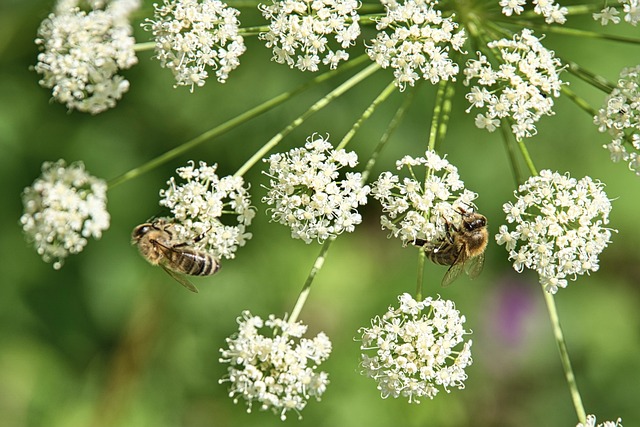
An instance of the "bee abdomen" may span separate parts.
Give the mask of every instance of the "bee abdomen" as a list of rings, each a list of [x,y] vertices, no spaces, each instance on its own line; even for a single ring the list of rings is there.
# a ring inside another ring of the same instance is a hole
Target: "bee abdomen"
[[[194,276],[208,276],[214,274],[219,268],[219,264],[212,256],[207,253],[187,249],[180,252],[180,256],[173,260],[180,268],[183,273]]]
[[[451,265],[455,262],[458,257],[458,254],[455,247],[452,245],[441,245],[443,246],[428,248],[430,247],[425,247],[425,251],[429,259],[433,262],[440,265]]]

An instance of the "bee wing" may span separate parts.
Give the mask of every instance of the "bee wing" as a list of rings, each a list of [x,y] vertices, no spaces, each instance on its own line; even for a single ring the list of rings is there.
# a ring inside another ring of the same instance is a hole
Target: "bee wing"
[[[465,270],[467,274],[471,278],[475,278],[482,272],[484,265],[485,256],[484,252],[468,260],[465,264]]]
[[[441,286],[446,287],[453,283],[460,275],[464,269],[464,265],[466,260],[464,258],[464,246],[458,254],[457,258],[451,265],[445,274],[441,282]]]
[[[188,280],[187,278],[182,275],[171,270],[164,265],[160,264],[164,271],[166,272],[179,283],[186,288],[192,292],[197,293],[199,292],[195,285]]]

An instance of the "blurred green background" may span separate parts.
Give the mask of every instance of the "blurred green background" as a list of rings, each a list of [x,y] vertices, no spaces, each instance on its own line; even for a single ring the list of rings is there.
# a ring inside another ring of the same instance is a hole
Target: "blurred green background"
[[[91,241],[81,254],[68,258],[61,271],[55,271],[25,243],[18,220],[22,212],[21,191],[39,176],[41,163],[50,160],[83,161],[91,174],[110,180],[253,106],[308,80],[311,76],[270,62],[270,52],[254,38],[247,39],[248,50],[225,86],[212,80],[192,94],[186,88],[172,89],[172,77],[144,52],[139,55],[139,64],[124,73],[132,87],[115,109],[93,117],[50,102],[50,91],[38,86],[38,77],[31,69],[38,52],[33,42],[39,22],[51,11],[54,2],[35,0],[0,0],[0,177],[3,195],[0,243],[0,426],[247,426],[256,425],[345,426],[573,426],[577,423],[540,291],[533,274],[514,274],[503,248],[490,241],[484,274],[473,282],[464,277],[446,290],[438,286],[445,269],[428,264],[425,291],[455,301],[473,332],[473,359],[465,389],[412,405],[401,399],[381,399],[373,381],[359,375],[357,330],[396,301],[398,294],[414,291],[417,251],[389,239],[378,223],[379,209],[373,201],[362,210],[366,220],[353,234],[340,237],[330,251],[301,316],[312,335],[323,329],[331,338],[335,349],[322,368],[330,374],[330,385],[321,402],[310,401],[300,421],[293,412],[285,423],[268,411],[247,414],[244,404],[234,405],[220,379],[227,367],[217,362],[226,337],[237,331],[236,317],[245,309],[262,317],[289,312],[320,248],[289,239],[289,229],[269,222],[259,199],[265,194],[261,164],[247,174],[259,214],[252,226],[253,238],[214,278],[194,279],[201,292],[191,295],[157,268],[150,267],[129,244],[131,228],[158,213],[158,192],[176,169],[191,159],[219,164],[219,174],[232,174],[260,146],[341,80],[333,80],[159,168],[109,191],[110,228],[99,241]],[[537,167],[601,179],[614,205],[610,226],[619,230],[601,257],[601,270],[558,292],[557,303],[586,412],[596,414],[600,422],[622,417],[626,427],[640,425],[640,265],[638,216],[640,180],[621,164],[613,164],[602,146],[608,139],[596,131],[589,116],[561,97],[554,116],[542,118],[538,135],[528,143]],[[445,151],[470,189],[479,193],[478,205],[494,232],[504,222],[501,205],[512,198],[514,185],[501,137],[475,129],[459,81]],[[311,119],[284,140],[279,151],[301,144],[312,132],[329,133],[335,144],[390,79],[391,73],[383,70]],[[548,35],[545,44],[564,59],[570,59],[615,82],[621,67],[635,65],[640,56],[637,46]],[[394,168],[395,159],[424,152],[435,90],[423,84],[409,114],[378,161],[373,175]],[[368,121],[350,145],[365,162],[403,96],[395,93]],[[574,90],[599,109],[604,95],[564,73]],[[257,17],[243,10],[243,25],[259,24]],[[606,29],[638,35],[637,29]],[[147,35],[136,29],[138,41],[147,41]],[[149,1],[140,17],[148,16]]]

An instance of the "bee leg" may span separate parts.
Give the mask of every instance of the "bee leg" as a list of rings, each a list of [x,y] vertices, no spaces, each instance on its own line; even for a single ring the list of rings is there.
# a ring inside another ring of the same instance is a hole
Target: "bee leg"
[[[451,229],[453,229],[453,231],[458,232],[458,230],[455,226],[451,224],[447,221],[445,224],[446,236],[449,242],[449,243],[453,244],[454,243],[453,234],[451,233]]]

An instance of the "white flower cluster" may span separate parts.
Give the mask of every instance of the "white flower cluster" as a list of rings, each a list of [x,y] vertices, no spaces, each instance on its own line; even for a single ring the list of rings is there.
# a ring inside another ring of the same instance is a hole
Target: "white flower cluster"
[[[111,0],[104,10],[96,8],[87,13],[79,8],[81,0],[65,0],[58,2],[55,12],[42,21],[35,41],[42,51],[38,56],[38,62],[33,69],[42,76],[39,85],[52,89],[52,95],[55,100],[66,105],[70,109],[96,114],[113,107],[116,103],[129,88],[129,82],[117,72],[131,67],[138,62],[134,50],[135,41],[132,35],[132,28],[128,21],[129,15],[139,7],[139,0]],[[94,2],[89,6],[103,6]]]
[[[148,18],[143,26],[147,31],[151,31],[155,39],[156,58],[160,61],[161,66],[171,70],[176,80],[175,86],[189,86],[192,92],[195,86],[202,87],[209,75],[207,68],[214,69],[218,82],[225,83],[230,72],[239,66],[239,58],[246,50],[243,37],[239,35],[240,22],[237,18],[240,12],[219,0],[164,0],[163,5],[155,4],[154,20]]]
[[[612,230],[604,226],[608,223],[611,203],[603,189],[603,184],[587,176],[579,180],[544,169],[539,175],[530,178],[514,192],[517,201],[505,203],[503,207],[508,224],[516,224],[515,229],[511,230],[505,225],[500,226],[496,239],[499,245],[504,245],[516,271],[522,272],[525,267],[537,271],[540,282],[548,292],[555,294],[559,288],[566,288],[567,278],[576,279],[577,275],[597,271],[599,267],[598,257],[610,241]]]
[[[596,425],[596,419],[595,415],[587,415],[585,424],[581,423],[577,423],[576,427],[623,427],[621,418],[618,418],[615,422],[611,421],[605,421],[604,423],[600,423]]]
[[[433,8],[438,4],[438,0],[408,0],[400,4],[393,2],[385,4],[387,15],[379,19],[376,28],[380,31],[367,50],[369,57],[383,68],[391,67],[394,71],[395,85],[403,91],[408,83],[412,87],[420,77],[435,84],[442,80],[454,79],[459,71],[458,65],[449,58],[450,48],[461,52],[466,38],[464,30],[456,31],[458,24],[453,20],[453,16],[443,17],[441,11]]]
[[[361,364],[363,374],[377,381],[382,398],[406,396],[410,403],[419,403],[419,398],[426,396],[432,399],[439,391],[439,387],[448,392],[453,388],[463,389],[466,378],[465,368],[472,364],[471,352],[472,340],[465,341],[464,335],[471,333],[464,329],[465,318],[456,308],[452,301],[429,298],[423,301],[417,301],[406,293],[399,297],[400,306],[396,309],[390,307],[382,317],[376,316],[371,322],[371,328],[361,328],[362,338],[361,350],[363,350]]]
[[[617,0],[618,4],[622,5],[622,9],[624,13],[624,20],[635,27],[640,21],[640,0]],[[621,22],[618,9],[612,6],[605,6],[601,11],[593,14],[593,19],[599,22],[604,26],[611,22],[616,25]]]
[[[340,61],[347,60],[349,56],[345,49],[353,45],[360,34],[359,17],[357,10],[361,3],[357,0],[273,0],[271,5],[260,4],[259,8],[266,19],[270,21],[269,31],[260,34],[260,39],[265,40],[267,48],[273,48],[273,60],[281,64],[287,64],[291,68],[297,68],[303,71],[317,71],[320,62],[335,70]],[[341,49],[332,49],[329,45],[329,36],[333,37]]]
[[[259,405],[261,410],[271,410],[285,421],[288,411],[293,410],[300,414],[311,396],[319,400],[326,389],[329,382],[327,373],[318,370],[318,366],[329,357],[333,346],[327,335],[322,332],[312,339],[302,338],[308,327],[300,322],[292,324],[271,315],[266,321],[246,311],[238,319],[239,329],[236,335],[226,339],[229,349],[221,349],[221,363],[229,363],[228,375],[218,382],[230,382],[229,396],[234,398],[234,404],[241,398],[246,401],[250,413],[254,402]],[[267,328],[266,334],[262,332],[261,328]]]
[[[605,146],[611,152],[611,159],[615,162],[623,161],[628,163],[630,169],[640,176],[640,66],[626,68],[621,71],[617,86],[606,98],[605,105],[594,118],[594,122],[599,128],[599,132],[607,132],[613,137],[611,143]]]
[[[389,172],[383,172],[372,185],[372,196],[381,203],[384,214],[381,218],[382,229],[389,229],[394,237],[399,237],[405,245],[418,239],[431,242],[445,239],[447,231],[446,223],[457,225],[462,221],[458,212],[460,207],[466,210],[473,205],[476,194],[464,188],[464,183],[460,178],[457,168],[433,151],[427,151],[424,157],[415,158],[407,156],[396,162],[397,170],[407,168],[411,177],[402,178]],[[427,170],[416,174],[413,169],[417,166],[423,167]],[[424,181],[416,176],[425,177]]]
[[[509,118],[513,134],[520,140],[525,137],[530,137],[536,134],[535,123],[544,115],[553,115],[553,98],[559,96],[562,83],[559,77],[562,67],[560,60],[554,57],[554,52],[546,49],[529,29],[524,29],[520,35],[516,34],[512,40],[504,39],[490,42],[486,45],[492,49],[499,49],[502,62],[498,69],[493,69],[486,56],[478,51],[478,60],[469,60],[465,71],[465,84],[468,85],[472,79],[477,79],[477,86],[473,86],[466,97],[471,104],[467,112],[474,108],[486,108],[486,113],[476,115],[475,125],[479,128],[486,128],[490,133],[500,126],[500,119]]]
[[[310,243],[314,238],[321,242],[330,237],[338,235],[345,231],[352,232],[363,220],[357,210],[358,206],[366,204],[370,188],[362,183],[361,173],[347,172],[344,179],[338,181],[340,169],[347,166],[354,168],[357,164],[357,155],[353,152],[348,152],[343,149],[334,150],[330,142],[316,133],[306,139],[305,147],[294,148],[285,154],[277,153],[263,160],[269,163],[269,171],[264,173],[270,177],[268,193],[263,199],[264,203],[275,206],[271,209],[273,221],[291,227],[291,236]]]
[[[242,246],[253,236],[246,231],[255,215],[255,209],[251,207],[250,195],[244,185],[243,177],[229,176],[219,178],[216,173],[217,165],[208,166],[205,162],[200,162],[197,168],[192,160],[188,166],[176,169],[177,175],[187,182],[178,185],[172,176],[167,183],[169,187],[160,191],[161,200],[160,205],[169,208],[173,216],[172,222],[175,223],[176,241],[193,241],[196,237],[204,236],[199,242],[194,242],[195,247],[207,251],[217,258],[234,258],[238,246]],[[222,222],[223,214],[236,216],[237,225],[227,225]]]
[[[533,0],[534,8],[535,13],[544,17],[547,24],[557,23],[563,25],[566,21],[566,15],[568,14],[568,10],[566,7],[562,7],[553,0]],[[515,12],[516,16],[523,12],[524,8],[523,6],[527,4],[526,0],[500,0],[499,4],[502,8],[502,13],[507,16],[512,16]]]
[[[67,255],[80,253],[86,245],[88,237],[100,238],[103,231],[109,227],[110,217],[106,207],[107,199],[106,194],[107,186],[105,182],[88,174],[82,162],[74,163],[67,167],[63,159],[56,162],[45,162],[42,167],[42,175],[29,187],[25,188],[23,195],[24,214],[19,218],[28,240],[33,242],[35,249],[45,262],[53,262],[54,269],[60,269]]]

